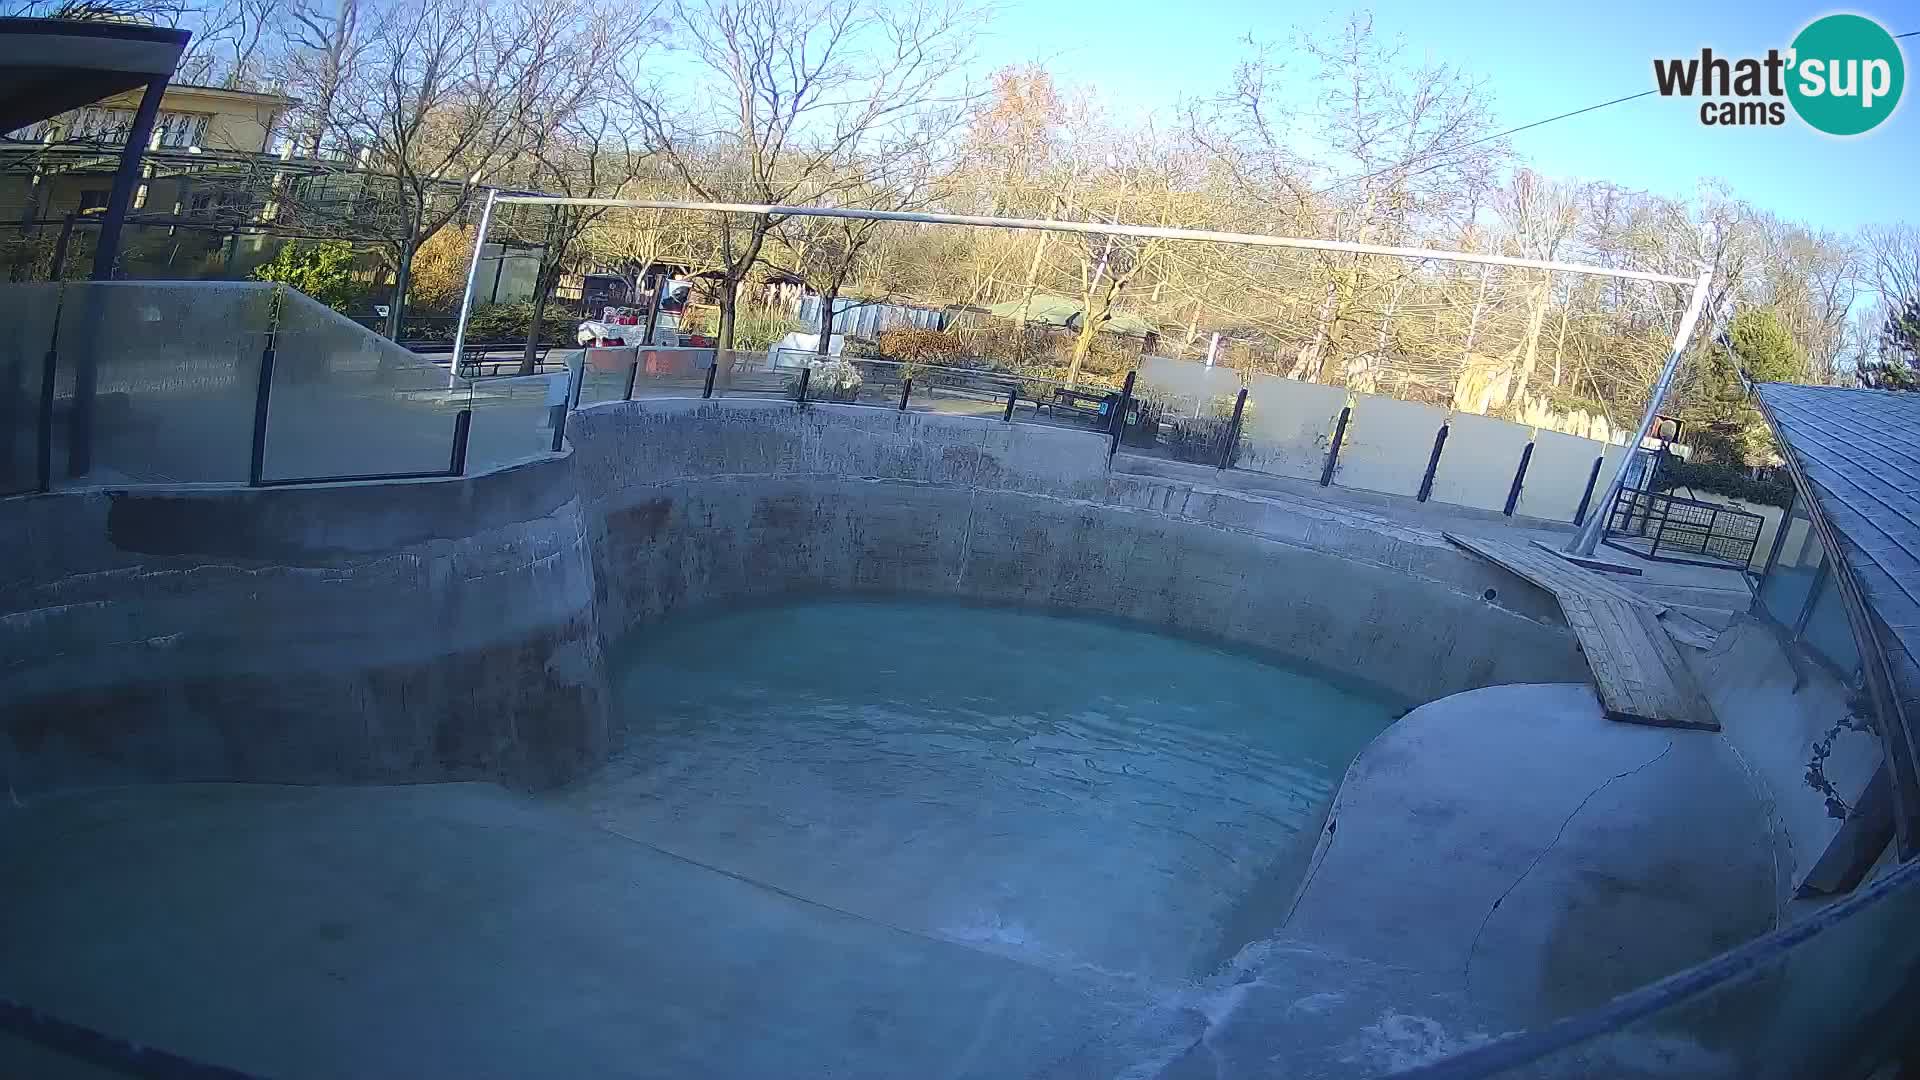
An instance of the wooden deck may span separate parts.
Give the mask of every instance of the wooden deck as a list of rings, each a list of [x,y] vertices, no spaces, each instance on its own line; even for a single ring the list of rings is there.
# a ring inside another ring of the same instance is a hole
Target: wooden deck
[[[1717,730],[1721,727],[1665,628],[1658,622],[1662,606],[1545,550],[1529,545],[1444,533],[1448,540],[1553,594],[1575,634],[1592,673],[1603,710],[1610,719],[1661,726]]]

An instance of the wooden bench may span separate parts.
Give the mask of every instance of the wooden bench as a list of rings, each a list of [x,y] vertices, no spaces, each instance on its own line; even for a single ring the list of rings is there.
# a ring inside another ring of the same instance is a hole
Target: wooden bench
[[[1720,730],[1720,724],[1659,618],[1663,607],[1555,554],[1531,545],[1447,533],[1445,539],[1549,592],[1557,600],[1594,677],[1600,703],[1609,719],[1660,726]]]
[[[1104,424],[1108,420],[1115,396],[1112,392],[1096,394],[1058,386],[1053,392],[1051,400],[1041,405],[1054,413],[1064,412],[1076,418]]]

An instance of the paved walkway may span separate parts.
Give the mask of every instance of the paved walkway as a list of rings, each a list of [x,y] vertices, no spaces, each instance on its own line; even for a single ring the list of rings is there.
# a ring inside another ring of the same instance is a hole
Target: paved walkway
[[[1439,543],[1444,532],[1486,536],[1521,543],[1536,539],[1555,547],[1563,547],[1576,532],[1572,525],[1432,502],[1423,503],[1409,497],[1376,493],[1238,469],[1224,470],[1122,452],[1113,461],[1117,472],[1230,492],[1256,499],[1311,506],[1317,512],[1341,513],[1361,522],[1376,521],[1429,534]],[[1741,574],[1733,570],[1656,561],[1602,546],[1603,558],[1639,569],[1639,576],[1621,576],[1620,584],[1674,605],[1731,611],[1746,611],[1751,595]]]

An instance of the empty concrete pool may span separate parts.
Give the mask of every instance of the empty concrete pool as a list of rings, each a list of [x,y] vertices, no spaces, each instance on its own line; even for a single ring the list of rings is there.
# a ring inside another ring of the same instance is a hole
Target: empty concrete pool
[[[852,406],[660,399],[593,406],[571,417],[566,453],[459,478],[264,489],[81,490],[10,502],[1,541],[0,757],[12,795],[0,817],[0,999],[40,1010],[32,1044],[0,1034],[0,1074],[63,1076],[58,1023],[101,1034],[79,1058],[123,1063],[153,1049],[259,1076],[1163,1077],[1382,1075],[1587,1009],[1767,930],[1777,901],[1769,813],[1718,736],[1610,724],[1552,598],[1418,529],[1317,504],[1114,471],[1098,433]],[[1716,1047],[1662,1043],[1661,1067],[1623,1069],[1638,1047],[1567,1075],[1750,1074]]]

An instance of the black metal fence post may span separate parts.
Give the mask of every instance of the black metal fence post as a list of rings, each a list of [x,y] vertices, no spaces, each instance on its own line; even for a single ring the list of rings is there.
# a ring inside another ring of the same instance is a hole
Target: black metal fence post
[[[803,407],[807,403],[810,378],[812,368],[804,366],[801,370],[798,391],[798,404]]]
[[[37,459],[37,490],[43,494],[52,490],[53,424],[57,370],[58,334],[62,303],[64,299],[65,288],[56,289],[57,294],[52,333],[43,359],[42,380],[38,404]]]
[[[1110,444],[1109,455],[1110,459],[1116,454],[1125,426],[1137,371],[1129,371],[1124,381],[1110,425]]]
[[[1238,392],[1229,424],[1225,432],[1223,445],[1221,449],[1217,467],[1223,470],[1231,468],[1237,447],[1248,390],[1243,386]]]
[[[908,404],[908,399],[911,391],[912,383],[911,377],[903,379],[900,399],[898,407],[900,411],[906,411]]]
[[[1425,503],[1430,497],[1437,470],[1450,429],[1448,424],[1443,424],[1437,431],[1428,463],[1417,496],[1417,501]]]
[[[1604,456],[1596,458],[1590,472],[1586,487],[1577,508],[1572,523],[1577,526],[1583,524],[1585,517],[1589,511],[1594,488],[1604,460]]]
[[[448,475],[457,477],[464,475],[466,465],[471,421],[471,408],[463,408],[456,414]]]
[[[271,394],[275,363],[275,332],[270,329],[260,359],[252,435],[249,485],[255,487],[261,486],[264,476],[264,464]]]
[[[1019,386],[1016,384],[1009,389],[1007,401],[1003,415],[1003,422],[1011,422],[1017,402]]]
[[[630,402],[633,398],[633,393],[636,383],[640,364],[638,347],[636,350],[633,359],[630,363],[625,382],[622,400]]]
[[[651,347],[654,343],[665,285],[671,274],[663,271],[657,279],[649,304],[649,308],[643,335],[642,347]],[[504,265],[503,258],[500,265]],[[588,312],[589,318],[593,314]]]
[[[709,366],[706,374],[702,396],[705,400],[713,397],[716,375],[718,367],[718,357]]]
[[[1509,517],[1514,515],[1534,448],[1534,443],[1529,442],[1524,448],[1502,512]]]
[[[1344,406],[1340,414],[1328,449],[1328,453],[1319,484],[1324,487],[1330,487],[1352,410],[1350,406]]]

